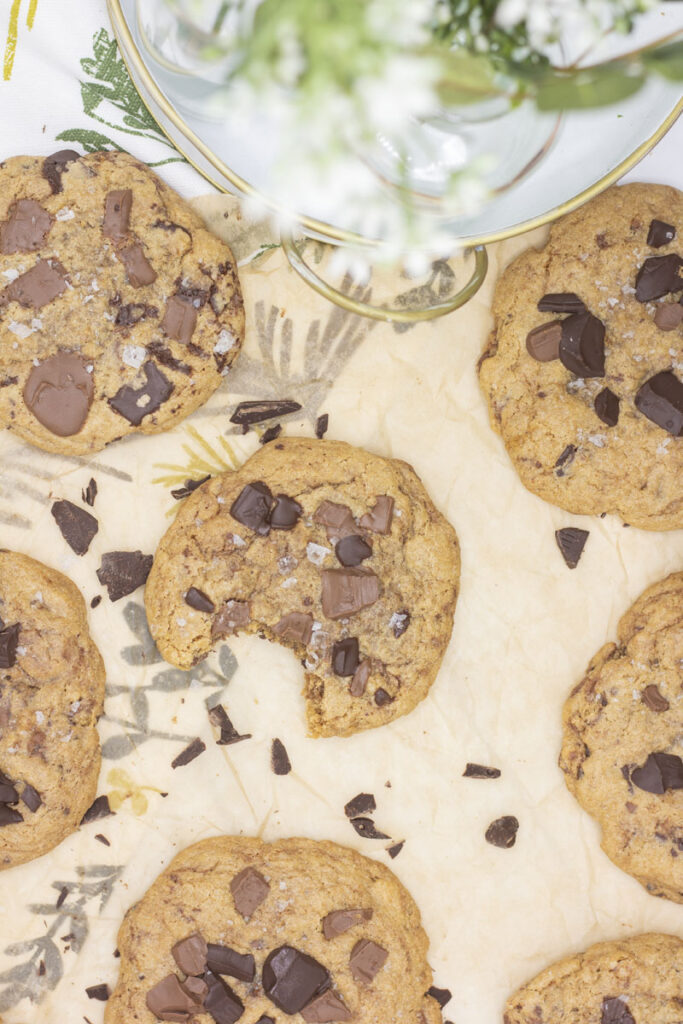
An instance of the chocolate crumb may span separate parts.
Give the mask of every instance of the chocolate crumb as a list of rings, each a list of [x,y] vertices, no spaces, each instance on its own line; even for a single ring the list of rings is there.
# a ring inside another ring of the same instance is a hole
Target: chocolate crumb
[[[485,833],[485,839],[490,844],[503,849],[509,849],[515,845],[519,823],[518,819],[513,816],[504,816],[495,820],[490,824]]]
[[[437,1002],[442,1010],[451,999],[452,995],[451,991],[445,988],[438,988],[432,985],[428,990],[426,994],[437,1001]]]
[[[71,549],[79,556],[86,554],[94,537],[98,533],[99,525],[97,519],[87,511],[66,500],[62,500],[52,503],[51,512],[64,539]]]
[[[80,824],[84,825],[94,821],[102,819],[115,813],[110,808],[108,796],[106,794],[97,797],[86,812],[81,820]]]
[[[98,833],[93,837],[104,845],[108,847],[111,845],[109,840],[102,834]]]
[[[87,987],[85,990],[89,999],[93,999],[101,1001],[107,1001],[110,996],[110,991],[109,986],[105,983]]]
[[[97,484],[94,478],[91,478],[86,488],[82,490],[82,501],[93,508],[98,490]]]
[[[363,838],[380,840],[385,839],[390,839],[391,837],[377,829],[372,819],[364,817],[356,817],[350,819],[351,823],[358,835]]]
[[[212,477],[208,475],[200,479],[187,479],[182,487],[171,490],[171,494],[174,499],[180,500],[188,496],[202,484]]]
[[[345,805],[344,810],[347,817],[352,818],[360,815],[374,812],[376,808],[376,802],[373,794],[365,793],[360,793]]]
[[[290,773],[292,769],[291,763],[285,747],[277,737],[272,743],[271,754],[271,768],[275,775],[284,776]]]
[[[247,426],[273,418],[279,417],[301,410],[301,404],[293,400],[280,400],[248,401],[239,403],[229,421],[241,426]]]
[[[393,703],[394,699],[387,691],[380,687],[375,691],[374,698],[375,706],[382,707],[388,704]]]
[[[577,528],[563,528],[555,532],[555,536],[556,542],[568,568],[572,569],[576,568],[581,557],[585,545],[589,535],[588,531]]]
[[[216,742],[217,745],[231,745],[251,738],[253,734],[241,734],[236,730],[231,721],[224,706],[220,704],[217,704],[208,710],[208,716],[212,725],[220,730],[220,737]]]
[[[323,438],[328,429],[329,423],[329,415],[326,413],[321,415],[316,419],[315,432],[315,436],[319,439]]]
[[[395,859],[400,853],[405,845],[405,841],[401,841],[386,848],[389,855],[391,859]]]
[[[259,444],[264,445],[276,439],[282,433],[282,426],[280,423],[266,429],[259,439]]]
[[[484,766],[474,763],[467,763],[463,776],[465,777],[479,779],[495,779],[501,777],[501,770],[497,768]]]
[[[196,738],[182,751],[172,760],[171,767],[175,769],[180,766],[185,766],[203,753],[206,749],[206,744],[200,738]]]
[[[99,606],[102,600],[102,595],[97,595],[93,597],[90,603],[90,608],[94,609]]]
[[[97,571],[97,576],[100,583],[106,587],[110,600],[114,602],[132,593],[145,583],[152,567],[153,555],[143,555],[142,551],[138,551],[116,551],[103,554],[100,567]]]

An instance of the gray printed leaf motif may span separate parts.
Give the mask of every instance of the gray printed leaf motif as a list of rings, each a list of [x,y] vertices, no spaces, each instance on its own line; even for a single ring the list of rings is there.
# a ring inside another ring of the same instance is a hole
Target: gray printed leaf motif
[[[51,889],[58,895],[66,888],[69,895],[58,908],[56,896],[50,903],[30,904],[28,909],[42,922],[54,918],[46,933],[30,939],[8,945],[3,951],[6,956],[22,958],[20,962],[0,973],[0,1012],[6,1011],[27,997],[32,1003],[40,1003],[47,992],[55,989],[63,975],[63,958],[55,937],[77,953],[81,949],[89,933],[89,919],[104,908],[123,869],[123,865],[94,864],[76,867],[77,879],[52,881]],[[99,906],[89,906],[99,898]]]

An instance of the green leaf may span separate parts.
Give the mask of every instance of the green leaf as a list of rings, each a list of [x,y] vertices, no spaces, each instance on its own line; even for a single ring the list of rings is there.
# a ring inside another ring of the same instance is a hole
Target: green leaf
[[[638,91],[644,83],[645,75],[640,70],[636,73],[626,71],[626,66],[613,62],[609,64],[571,72],[551,70],[538,78],[534,91],[537,108],[544,111],[590,109],[612,104],[624,100]]]
[[[122,147],[106,136],[92,130],[82,129],[72,129],[63,132],[56,136],[57,140],[77,143],[81,145],[86,152],[96,152],[101,150],[112,149],[123,151]]]
[[[683,40],[645,51],[641,57],[646,70],[655,72],[672,81],[683,81]]]
[[[502,91],[496,80],[495,73],[489,60],[463,51],[449,52],[443,59],[444,73],[439,83],[439,94],[443,103],[448,106],[459,106],[477,102],[500,95]]]

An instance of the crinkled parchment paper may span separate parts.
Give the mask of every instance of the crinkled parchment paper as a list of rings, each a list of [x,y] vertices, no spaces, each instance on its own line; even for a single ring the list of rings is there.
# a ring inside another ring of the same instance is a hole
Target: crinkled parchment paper
[[[562,702],[596,650],[615,635],[618,618],[645,587],[683,564],[683,531],[658,535],[625,527],[615,519],[582,519],[549,506],[524,490],[489,422],[474,368],[491,325],[489,305],[498,268],[542,233],[492,248],[490,277],[477,297],[455,315],[407,330],[357,320],[322,301],[289,270],[279,248],[249,260],[265,239],[240,220],[228,198],[206,197],[195,205],[236,250],[242,270],[249,329],[246,348],[224,385],[208,405],[167,435],[121,441],[88,461],[48,456],[1,433],[0,545],[27,552],[73,577],[87,600],[105,594],[90,616],[91,630],[107,664],[108,694],[100,729],[104,756],[100,784],[117,814],[85,826],[50,854],[0,875],[0,1008],[5,1024],[101,1023],[105,1004],[87,998],[85,986],[117,981],[116,934],[123,914],[181,847],[218,832],[333,839],[389,864],[417,899],[429,937],[436,984],[454,992],[444,1016],[459,1024],[494,1024],[510,991],[551,961],[596,941],[652,929],[683,934],[683,908],[649,896],[600,852],[597,829],[568,794],[557,766]],[[296,398],[303,410],[282,420],[285,432],[312,434],[317,415],[329,413],[329,436],[410,461],[460,536],[463,559],[462,585],[452,641],[432,693],[415,712],[392,725],[345,739],[313,740],[305,737],[300,665],[291,653],[253,637],[234,639],[191,672],[182,673],[161,662],[146,631],[141,590],[113,605],[95,578],[102,553],[120,549],[153,552],[177,505],[169,491],[184,481],[239,464],[257,447],[257,433],[242,434],[228,421],[237,401],[258,398]],[[101,525],[86,557],[69,550],[49,511],[54,498],[76,501],[92,476],[99,488],[93,511]],[[344,803],[361,791],[375,793],[377,827],[405,846],[393,862],[385,849],[390,843],[359,838],[344,815]],[[568,570],[555,544],[554,530],[572,524],[591,530],[579,568]],[[520,820],[517,843],[510,851],[488,846],[483,835],[491,820],[510,813]],[[219,747],[206,708],[220,699],[245,741]],[[274,736],[284,742],[294,769],[284,778],[272,774],[269,755]],[[206,752],[185,767],[171,768],[171,760],[196,736],[206,742]],[[485,782],[461,777],[468,760],[501,768],[502,778]],[[448,285],[448,268],[440,268],[431,281],[432,290]],[[415,284],[393,281],[394,298]]]

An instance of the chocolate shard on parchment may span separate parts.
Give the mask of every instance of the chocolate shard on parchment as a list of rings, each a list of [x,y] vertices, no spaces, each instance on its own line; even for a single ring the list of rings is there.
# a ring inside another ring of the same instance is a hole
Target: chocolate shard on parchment
[[[80,556],[86,554],[94,537],[98,533],[99,525],[97,519],[90,513],[67,500],[61,500],[53,503],[51,512],[64,539],[74,552]]]

